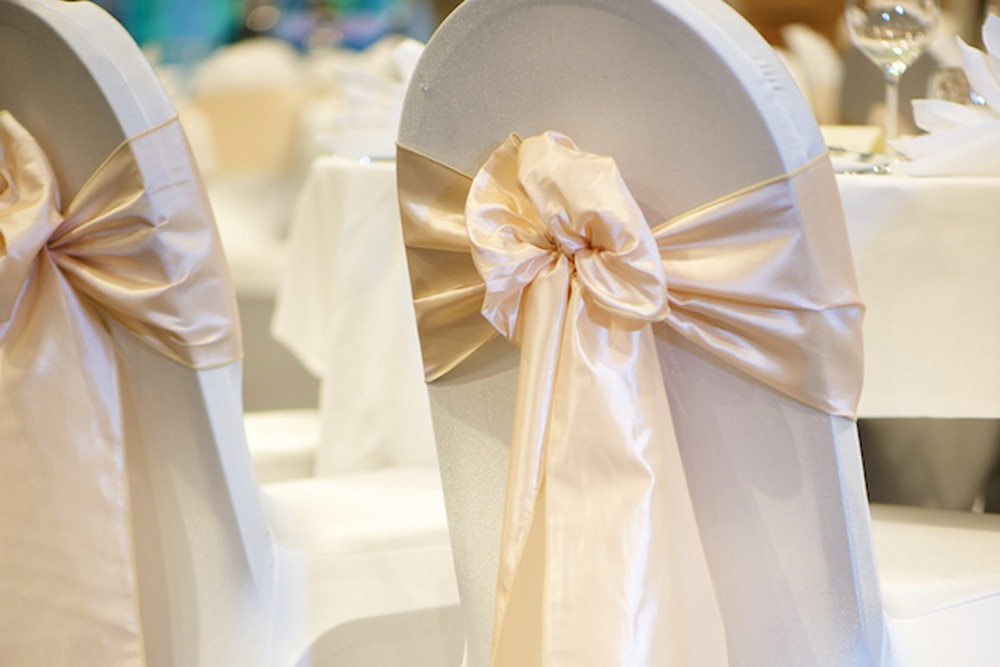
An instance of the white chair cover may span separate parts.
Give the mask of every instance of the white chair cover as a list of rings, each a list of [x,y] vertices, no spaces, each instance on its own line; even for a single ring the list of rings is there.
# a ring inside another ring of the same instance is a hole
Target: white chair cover
[[[825,151],[813,118],[771,50],[747,24],[720,2],[682,0],[545,2],[468,0],[448,19],[428,45],[411,83],[400,131],[399,146],[471,178],[512,131],[528,137],[556,128],[592,152],[613,156],[647,220],[663,220],[747,187],[799,170]],[[855,424],[788,399],[718,362],[679,335],[659,329],[657,347],[683,463],[725,629],[729,665],[890,665],[894,655],[915,659],[928,645],[949,646],[947,633],[959,624],[938,614],[953,590],[922,611],[923,645],[917,651],[903,645],[919,634],[893,619],[890,635],[880,595]],[[505,664],[490,652],[504,496],[518,376],[516,356],[507,344],[494,340],[429,387],[469,642],[468,665]],[[975,645],[962,654],[982,657],[995,648],[981,624],[993,619],[985,605],[961,611],[971,629],[960,638]],[[560,665],[557,654],[535,654],[516,664]],[[989,600],[997,590],[988,567],[978,582]],[[833,178],[825,186],[830,205],[837,206]]]
[[[0,4],[0,54],[8,69],[0,81],[2,144],[0,151],[0,272],[4,273],[0,346],[3,524],[0,553],[0,663],[14,667],[43,665],[215,667],[225,665],[288,667],[310,661],[311,645],[330,634],[337,640],[326,653],[343,665],[370,664],[372,650],[405,663],[411,647],[433,664],[455,664],[455,646],[409,632],[410,645],[371,636],[369,619],[390,634],[408,614],[447,607],[457,600],[436,473],[425,470],[404,470],[337,481],[317,480],[273,488],[262,503],[243,434],[238,336],[229,281],[201,184],[170,104],[146,61],[122,27],[91,3],[3,0]],[[50,317],[64,311],[75,316],[66,326]]]
[[[790,176],[770,180],[649,228],[611,159],[581,151],[568,137],[550,132],[523,140],[515,135],[498,147],[474,179],[399,146],[400,197],[428,379],[439,378],[472,356],[498,331],[522,349],[502,545],[492,664],[615,664],[623,655],[642,664],[726,664],[726,640],[694,518],[667,397],[680,389],[663,385],[650,322],[658,322],[714,358],[807,405],[831,414],[852,415],[861,388],[860,308],[839,207],[831,191],[832,169],[825,155]]]

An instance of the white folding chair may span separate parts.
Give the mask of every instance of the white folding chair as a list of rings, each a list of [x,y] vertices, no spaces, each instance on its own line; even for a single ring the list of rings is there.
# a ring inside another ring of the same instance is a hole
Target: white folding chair
[[[990,665],[1000,653],[1000,642],[988,628],[1000,621],[1000,568],[989,557],[1000,543],[998,522],[945,515],[877,513],[878,575],[855,423],[849,418],[828,415],[780,394],[710,356],[677,333],[662,326],[656,329],[657,347],[691,497],[722,616],[730,665]],[[526,137],[552,129],[570,136],[585,150],[613,157],[651,225],[740,190],[800,170],[826,151],[809,109],[769,46],[733,11],[718,0],[467,0],[449,17],[429,43],[414,75],[404,109],[399,146],[471,178],[512,131]],[[501,527],[518,372],[517,354],[508,343],[495,340],[429,386],[468,641],[466,667],[489,665]],[[839,206],[832,172],[820,199],[826,206]],[[519,664],[556,665],[534,657]],[[829,231],[842,242],[842,222]],[[818,202],[797,200],[796,211]],[[971,522],[963,531],[944,528]]]
[[[0,380],[4,385],[0,422],[5,483],[0,488],[4,532],[0,539],[0,663],[11,665],[273,666],[407,664],[414,656],[425,664],[455,664],[460,646],[443,635],[456,594],[438,482],[432,471],[409,469],[346,476],[338,480],[312,479],[271,487],[261,496],[242,432],[241,365],[234,352],[217,368],[192,368],[172,360],[137,336],[111,309],[90,300],[86,293],[78,299],[99,323],[87,345],[66,352],[67,365],[59,369],[71,387],[85,387],[65,402],[56,399],[41,413],[14,413],[12,386],[45,391],[45,351],[15,357],[10,331],[45,323],[20,311],[0,326]],[[185,253],[217,252],[218,241],[201,185],[171,106],[148,64],[122,27],[92,3],[49,0],[1,0],[0,5],[0,57],[8,67],[0,82],[0,104],[33,136],[51,164],[65,206],[95,173],[107,177],[105,157],[143,141],[131,178],[141,175],[150,227],[172,223],[170,212],[180,210],[205,244],[182,246]],[[28,258],[10,257],[15,239],[5,227],[24,176],[8,163],[0,211],[0,268]],[[97,385],[122,418],[109,427],[120,447],[96,454],[106,435],[90,431],[92,389]],[[124,527],[119,540],[97,545],[91,537],[104,519],[85,511],[96,504],[113,508]],[[233,297],[224,266],[209,261],[209,283],[195,285],[217,302]],[[127,216],[100,235],[114,265],[117,229],[124,249],[137,240],[133,218]],[[79,428],[66,453],[40,436],[44,420]],[[78,358],[90,358],[104,349],[117,361],[86,378],[77,371]],[[74,539],[60,559],[46,557],[59,547],[42,538],[51,525]],[[101,479],[86,477],[92,459],[100,455],[109,460]],[[92,581],[119,581],[113,600]],[[200,303],[192,303],[176,320],[198,319]],[[19,477],[9,461],[29,462],[31,474]],[[227,331],[234,310],[212,324]],[[169,332],[174,317],[156,323]],[[31,507],[32,497],[44,505],[44,513]]]

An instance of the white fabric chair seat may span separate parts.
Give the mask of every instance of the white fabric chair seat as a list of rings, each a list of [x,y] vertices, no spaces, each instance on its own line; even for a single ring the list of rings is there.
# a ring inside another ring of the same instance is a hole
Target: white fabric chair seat
[[[278,542],[287,548],[323,555],[379,552],[440,546],[449,549],[447,524],[439,474],[435,468],[395,468],[335,477],[303,479],[267,485],[264,489],[266,512]]]
[[[872,505],[873,531],[877,560],[881,576],[882,594],[887,614],[892,618],[907,619],[974,602],[994,605],[1000,609],[1000,516],[953,512],[900,506]]]
[[[391,647],[401,661],[386,664],[403,665],[411,653],[424,656],[426,664],[441,665],[451,664],[457,637],[452,613],[459,603],[439,475],[434,468],[397,468],[333,477],[293,480],[263,487],[265,511],[278,546],[277,587],[282,596],[275,617],[276,657],[289,664],[301,658],[300,664],[328,664],[310,661],[317,655],[327,655],[331,642],[340,647],[329,664],[357,664],[345,661],[353,646],[366,656],[374,641],[368,622],[408,625],[432,609],[443,613],[443,626],[419,638],[393,634],[376,639],[378,644]]]
[[[1000,634],[996,630],[1000,614],[1000,517],[899,506],[872,505],[873,535],[880,573],[881,591],[887,617],[888,644],[893,658],[889,664],[910,667],[938,667],[942,665],[995,665],[1000,655]]]
[[[318,412],[314,410],[281,410],[245,414],[246,437],[258,483],[267,484],[313,477],[316,454],[320,441],[320,421]]]

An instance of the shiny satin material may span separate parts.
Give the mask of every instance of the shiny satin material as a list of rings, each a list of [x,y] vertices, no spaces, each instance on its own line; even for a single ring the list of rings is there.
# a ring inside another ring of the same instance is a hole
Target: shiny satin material
[[[828,159],[819,159],[796,173],[749,188],[650,229],[612,161],[579,151],[567,137],[550,133],[522,141],[514,136],[497,149],[473,179],[401,146],[398,155],[399,194],[427,379],[439,378],[500,332],[522,348],[501,554],[492,664],[497,665],[609,665],[726,664],[725,640],[686,485],[655,347],[653,322],[661,321],[733,367],[808,405],[832,414],[854,416],[861,384],[860,306]]]
[[[144,664],[135,582],[123,425],[127,401],[121,386],[109,323],[116,322],[174,361],[195,368],[219,367],[242,357],[234,295],[204,193],[190,171],[186,141],[176,118],[124,143],[109,156],[70,202],[63,201],[51,166],[37,142],[8,112],[0,112],[0,494],[0,663],[7,665],[73,664],[111,666]]]

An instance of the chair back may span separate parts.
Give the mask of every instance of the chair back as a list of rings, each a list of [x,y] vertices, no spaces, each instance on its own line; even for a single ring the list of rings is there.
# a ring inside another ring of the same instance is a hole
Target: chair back
[[[243,435],[240,362],[206,370],[188,368],[151,349],[121,325],[106,317],[118,362],[133,550],[145,662],[148,666],[262,664],[267,652],[267,619],[258,617],[268,606],[259,599],[271,596],[271,544]],[[6,65],[0,81],[0,109],[9,110],[38,141],[53,166],[65,205],[117,146],[172,119],[176,113],[148,63],[124,29],[105,12],[91,3],[48,0],[0,0],[0,58]],[[164,162],[154,160],[136,165],[142,173],[156,174],[158,185],[201,180],[189,156],[171,161],[172,173],[163,176]],[[74,657],[86,664],[111,664],[107,653]],[[56,610],[50,627],[70,628],[74,626]],[[48,656],[26,656],[27,664],[55,664]],[[68,629],[63,648],[81,645]],[[107,637],[89,637],[88,642],[103,642]]]
[[[448,18],[428,44],[408,90],[398,143],[467,174],[475,174],[486,158],[512,131],[527,137],[550,129],[569,135],[586,151],[613,157],[651,225],[741,189],[796,170],[823,154],[825,148],[812,115],[784,67],[755,30],[721,0],[467,0]],[[660,325],[656,329],[658,351],[690,491],[723,618],[731,665],[869,665],[881,655],[884,632],[856,429],[852,420],[827,415],[779,394],[714,359]],[[516,350],[500,338],[429,387],[430,398],[468,637],[468,667],[488,665],[506,476],[518,374]],[[831,205],[840,206],[832,176],[827,194]]]

